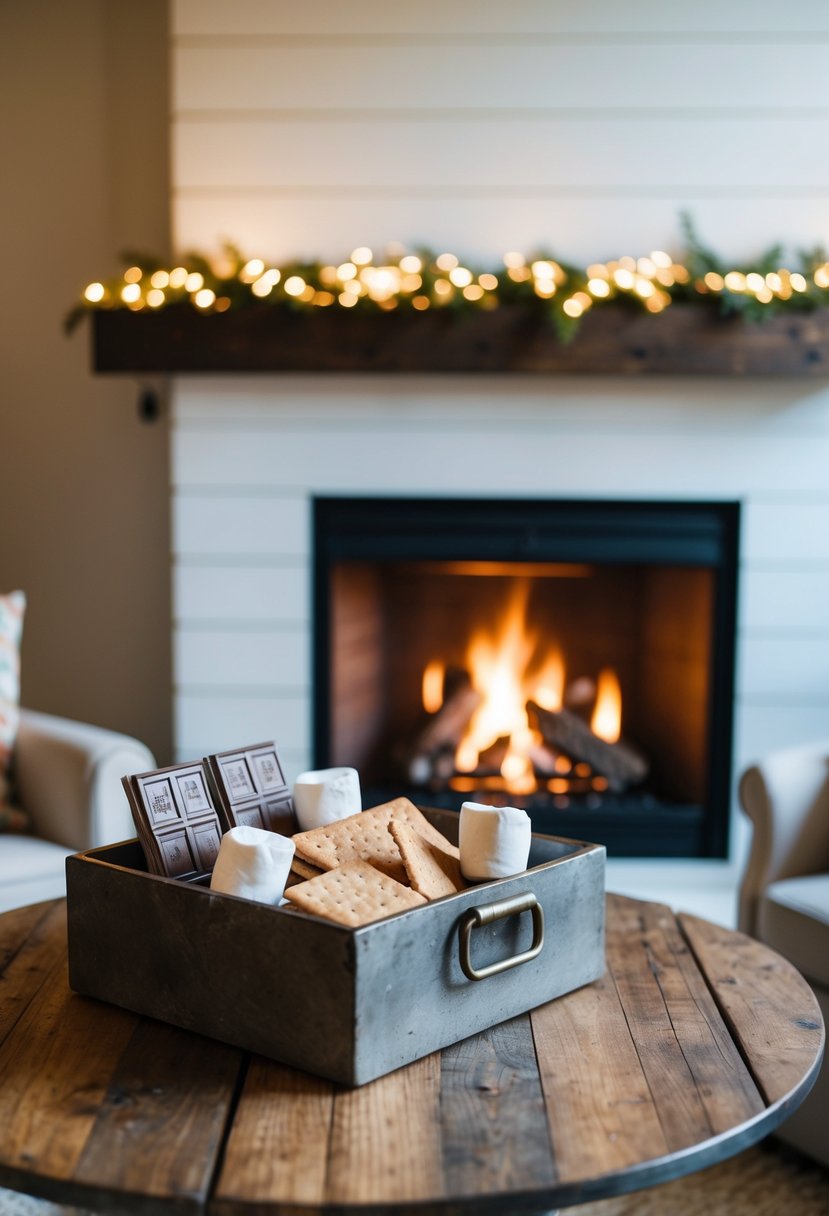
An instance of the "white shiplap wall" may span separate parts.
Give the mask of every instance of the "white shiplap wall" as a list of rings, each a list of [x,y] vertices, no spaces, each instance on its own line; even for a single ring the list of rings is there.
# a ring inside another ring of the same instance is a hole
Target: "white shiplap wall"
[[[174,12],[173,214],[178,248],[218,249],[224,237],[263,257],[344,256],[357,244],[428,244],[492,266],[505,249],[545,246],[565,258],[588,259],[677,247],[677,212],[687,207],[708,242],[739,259],[778,239],[795,248],[829,240],[829,170],[821,151],[829,135],[828,8],[820,3],[600,3],[429,1],[405,6],[362,0],[350,5],[176,0]],[[257,737],[277,736],[291,775],[309,761],[309,496],[316,492],[741,498],[745,506],[738,657],[737,768],[770,746],[829,734],[829,394],[824,382],[663,379],[655,381],[514,377],[282,377],[180,379],[175,392],[173,476],[178,752],[183,758]]]
[[[345,256],[357,243],[425,243],[492,260],[507,249],[547,245],[562,256],[593,260],[675,243],[678,212],[689,208],[704,235],[737,258],[779,238],[805,246],[827,238],[827,147],[829,7],[819,0],[666,4],[660,0],[596,0],[579,5],[559,0],[424,0],[408,5],[366,0],[343,5],[321,0],[295,5],[282,0],[176,0],[173,6],[175,236],[179,247],[216,247],[224,235],[265,256]]]

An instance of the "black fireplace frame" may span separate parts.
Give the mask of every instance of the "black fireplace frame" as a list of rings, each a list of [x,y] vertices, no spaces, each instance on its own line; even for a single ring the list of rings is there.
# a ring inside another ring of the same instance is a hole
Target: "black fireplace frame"
[[[343,560],[549,562],[579,562],[703,566],[713,573],[713,601],[707,790],[701,807],[674,806],[639,812],[625,808],[623,820],[611,804],[596,812],[531,809],[534,830],[605,843],[614,856],[724,858],[728,856],[731,797],[740,516],[739,501],[493,498],[317,496],[312,499],[313,574],[313,663],[312,730],[314,765],[322,768],[331,763],[331,575],[337,563]],[[437,800],[420,792],[420,801],[453,806],[458,800]],[[369,804],[384,791],[367,791]],[[391,537],[396,542],[392,559],[388,548]]]

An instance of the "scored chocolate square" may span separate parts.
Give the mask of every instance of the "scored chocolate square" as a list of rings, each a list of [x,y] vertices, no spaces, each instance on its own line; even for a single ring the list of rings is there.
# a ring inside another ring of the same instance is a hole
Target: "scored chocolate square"
[[[290,836],[297,828],[292,797],[287,785],[275,742],[266,742],[211,755],[205,758],[205,767],[208,772],[217,807],[226,829],[237,826],[252,826]]]
[[[150,872],[176,878],[190,879],[211,873],[219,850],[222,832],[221,822],[212,800],[205,770],[199,761],[122,778],[138,835]]]

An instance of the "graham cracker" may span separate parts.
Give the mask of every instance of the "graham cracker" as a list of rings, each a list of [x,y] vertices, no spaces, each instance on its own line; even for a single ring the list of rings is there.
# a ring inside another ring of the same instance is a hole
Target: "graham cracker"
[[[296,834],[293,838],[297,856],[302,860],[324,870],[331,870],[351,860],[364,860],[399,882],[407,883],[406,870],[398,847],[388,830],[391,821],[406,822],[426,839],[444,847],[449,843],[425,818],[409,799],[401,797],[322,827]]]
[[[294,855],[291,864],[291,871],[294,872],[303,879],[309,879],[315,877],[324,872],[323,870],[318,867],[313,865]]]
[[[401,853],[411,887],[428,900],[435,899],[466,889],[467,885],[461,874],[458,848],[445,841],[440,845],[426,839],[408,823],[392,820],[388,829]]]
[[[324,873],[317,877],[286,889],[284,897],[301,910],[352,927],[364,925],[426,902],[423,896],[376,869],[366,861],[354,860]]]

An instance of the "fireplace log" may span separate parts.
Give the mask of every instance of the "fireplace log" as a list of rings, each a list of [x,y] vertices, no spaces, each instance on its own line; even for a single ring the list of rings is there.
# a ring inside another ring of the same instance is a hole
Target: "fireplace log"
[[[417,784],[424,784],[424,773],[434,774],[436,757],[442,752],[456,749],[472,716],[481,701],[481,694],[473,687],[468,673],[453,672],[451,683],[447,680],[447,695],[442,706],[435,713],[430,715],[417,733],[409,751],[407,766],[411,779]]]
[[[561,775],[556,765],[557,756],[554,750],[544,744],[537,744],[530,747],[528,751],[530,760],[537,775],[543,778],[551,778]]]
[[[496,739],[491,745],[480,752],[476,768],[472,776],[488,776],[500,774],[501,767],[509,749],[511,735],[505,735]]]
[[[566,709],[551,712],[529,700],[527,707],[531,722],[541,733],[545,743],[550,747],[564,752],[575,761],[588,763],[594,772],[605,777],[612,792],[621,792],[645,779],[649,770],[648,762],[641,754],[628,744],[622,742],[610,743],[597,736],[583,719]]]

